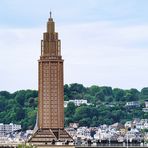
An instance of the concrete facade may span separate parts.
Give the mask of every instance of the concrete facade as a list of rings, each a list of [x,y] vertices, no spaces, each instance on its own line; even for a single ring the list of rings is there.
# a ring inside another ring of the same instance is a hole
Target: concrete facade
[[[39,101],[38,108],[39,106],[38,119],[38,124],[39,128],[64,128],[64,110],[63,106],[64,102],[64,98],[63,75],[63,61],[61,55],[61,50],[60,41],[58,38],[58,33],[55,32],[53,19],[51,18],[50,17],[47,23],[47,32],[43,33],[43,39],[41,42],[41,54],[39,62]]]
[[[12,123],[8,124],[6,124],[0,123],[0,136],[4,136],[9,133],[19,130],[21,130],[21,125],[17,125]]]
[[[61,42],[58,37],[58,33],[56,32],[55,31],[55,24],[52,17],[50,12],[50,18],[48,19],[47,26],[47,31],[43,33],[43,40],[41,40],[41,54],[40,58],[38,62],[39,71],[38,88],[39,93],[38,98],[38,112],[37,129],[29,140],[29,143],[39,146],[39,145],[43,145],[48,146],[55,145],[60,142],[62,146],[64,144],[69,144],[70,141],[73,142],[73,140],[69,134],[68,134],[64,128],[64,94],[63,73],[63,60],[61,54]]]

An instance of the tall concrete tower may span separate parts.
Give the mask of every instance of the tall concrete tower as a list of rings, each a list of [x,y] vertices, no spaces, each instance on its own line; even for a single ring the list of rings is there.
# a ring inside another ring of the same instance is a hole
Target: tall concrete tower
[[[63,75],[63,60],[61,54],[61,43],[59,39],[58,38],[58,34],[55,30],[55,24],[52,17],[50,11],[50,18],[48,19],[47,26],[47,30],[43,35],[43,40],[41,40],[41,54],[40,58],[38,62],[39,72],[39,77],[38,81],[39,81],[38,89],[39,93],[38,100],[38,112],[37,129],[33,135],[30,139],[29,142],[37,145],[49,145],[56,144],[54,143],[61,141],[59,142],[73,141],[71,137],[64,129],[64,96]]]
[[[38,114],[39,118],[38,123],[39,128],[47,128],[51,129],[60,128],[64,128],[64,124],[63,97],[63,61],[61,55],[61,50],[60,41],[58,38],[58,33],[55,32],[55,25],[52,18],[50,17],[48,22],[47,25],[47,30],[48,31],[43,34],[43,39],[41,42],[41,54],[39,62],[39,110]]]

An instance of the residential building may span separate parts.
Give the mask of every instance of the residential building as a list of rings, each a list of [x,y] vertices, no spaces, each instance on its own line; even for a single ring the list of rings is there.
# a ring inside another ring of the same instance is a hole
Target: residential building
[[[17,125],[12,123],[8,124],[6,124],[0,123],[0,136],[4,136],[5,135],[13,132],[19,130],[21,130],[21,125]]]
[[[69,126],[71,128],[77,129],[79,125],[79,123],[70,123]]]
[[[140,105],[139,101],[132,101],[130,102],[126,102],[126,103],[125,107],[130,108],[136,108],[140,107]]]
[[[142,111],[144,112],[148,112],[148,108],[143,108]]]
[[[145,107],[148,108],[148,100],[145,100]]]
[[[141,109],[144,111],[142,112],[148,112],[148,100],[145,100],[145,108]]]
[[[79,106],[83,104],[89,105],[91,104],[87,102],[87,100],[82,99],[80,100],[74,100],[64,101],[64,107],[67,107],[68,103],[72,102],[77,106]]]
[[[132,126],[132,121],[128,121],[124,124],[125,128],[131,128]]]

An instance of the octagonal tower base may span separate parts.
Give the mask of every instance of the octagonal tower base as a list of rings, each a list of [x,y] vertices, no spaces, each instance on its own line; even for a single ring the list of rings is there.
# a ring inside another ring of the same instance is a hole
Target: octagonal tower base
[[[48,147],[55,146],[53,147],[62,146],[68,146],[72,147],[74,144],[74,142],[72,138],[67,132],[65,129],[38,129],[31,137],[28,141],[29,144],[39,147]]]

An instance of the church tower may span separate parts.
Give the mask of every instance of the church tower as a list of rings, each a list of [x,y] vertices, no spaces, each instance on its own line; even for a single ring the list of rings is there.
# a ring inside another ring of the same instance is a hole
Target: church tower
[[[61,42],[58,37],[58,33],[56,32],[55,31],[55,24],[52,17],[50,11],[50,18],[48,19],[47,26],[47,30],[43,35],[43,40],[41,40],[41,54],[40,58],[38,62],[39,71],[38,88],[39,93],[38,98],[38,112],[37,129],[33,135],[29,140],[30,143],[37,145],[50,145],[55,144],[58,142],[71,142],[73,141],[71,137],[64,129],[64,94],[63,73],[63,60],[61,54]]]

